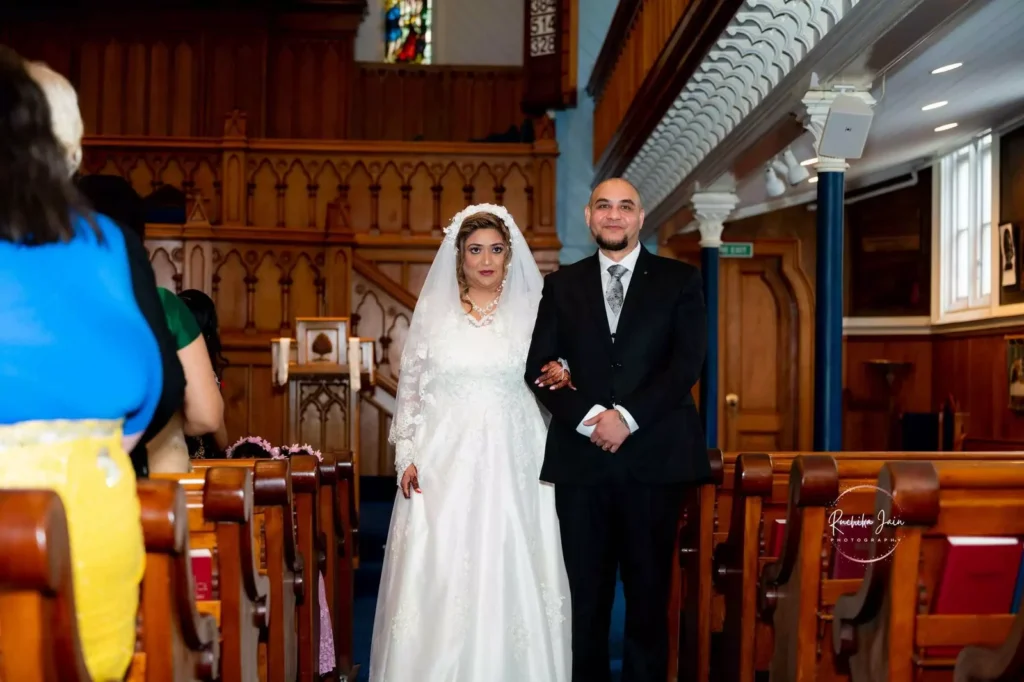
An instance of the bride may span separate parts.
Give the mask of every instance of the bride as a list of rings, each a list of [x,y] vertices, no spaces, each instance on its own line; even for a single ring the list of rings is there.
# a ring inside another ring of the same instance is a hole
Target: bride
[[[570,605],[552,486],[538,481],[546,436],[546,419],[523,378],[543,278],[520,231],[505,207],[485,204],[468,207],[453,218],[423,286],[403,351],[395,417],[391,434],[400,486],[391,520],[374,624],[369,682],[568,682],[571,674]],[[568,383],[561,365],[552,362],[541,379],[558,388]]]

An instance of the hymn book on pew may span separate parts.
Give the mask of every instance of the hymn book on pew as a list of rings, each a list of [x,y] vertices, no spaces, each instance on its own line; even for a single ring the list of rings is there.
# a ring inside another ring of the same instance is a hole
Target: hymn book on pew
[[[1019,539],[1010,537],[950,536],[945,539],[944,562],[932,602],[931,613],[939,615],[985,615],[1005,613],[1012,610],[1024,546]],[[956,658],[961,647],[929,647],[924,652],[928,658]]]
[[[195,597],[196,601],[209,601],[214,600],[213,591],[213,562],[211,549],[192,549],[190,553],[192,569],[194,575],[195,587]]]
[[[837,580],[852,579],[863,579],[866,573],[866,568],[872,553],[872,542],[875,538],[876,528],[872,515],[861,514],[850,517],[851,523],[843,526],[843,537],[838,540],[842,542],[841,550],[833,550],[831,560],[830,577]]]

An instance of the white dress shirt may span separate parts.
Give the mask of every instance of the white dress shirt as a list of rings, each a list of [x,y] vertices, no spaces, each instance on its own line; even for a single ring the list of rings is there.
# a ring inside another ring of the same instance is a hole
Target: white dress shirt
[[[626,271],[619,280],[623,287],[623,308],[632,274],[640,254],[640,245],[638,242],[629,254],[617,263],[598,250],[598,256],[605,309],[609,325],[609,332],[615,335],[621,310],[618,314],[613,312],[607,300],[608,290],[613,278],[607,269],[616,263],[624,267]],[[597,404],[587,413],[577,428],[577,432],[589,438],[595,429],[594,425],[586,426],[585,422],[607,409],[604,405]],[[626,409],[619,405],[612,406],[622,415],[632,433],[638,429],[638,425]]]

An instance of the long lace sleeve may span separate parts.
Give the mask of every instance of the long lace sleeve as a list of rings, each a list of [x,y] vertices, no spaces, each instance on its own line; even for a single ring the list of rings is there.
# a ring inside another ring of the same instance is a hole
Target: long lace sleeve
[[[412,464],[416,463],[416,453],[424,420],[423,408],[432,403],[432,397],[426,390],[430,377],[427,343],[424,339],[416,340],[415,345],[411,344],[412,339],[407,339],[407,345],[403,351],[400,369],[395,412],[389,437],[389,441],[395,446],[395,467],[399,484],[406,469]]]

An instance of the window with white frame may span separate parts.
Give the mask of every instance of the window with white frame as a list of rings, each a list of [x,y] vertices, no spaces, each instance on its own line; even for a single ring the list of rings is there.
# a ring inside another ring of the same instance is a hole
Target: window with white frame
[[[942,158],[939,168],[940,206],[940,263],[941,301],[943,313],[988,307],[990,303],[992,276],[992,192],[991,188],[992,168],[992,135],[986,135]]]

